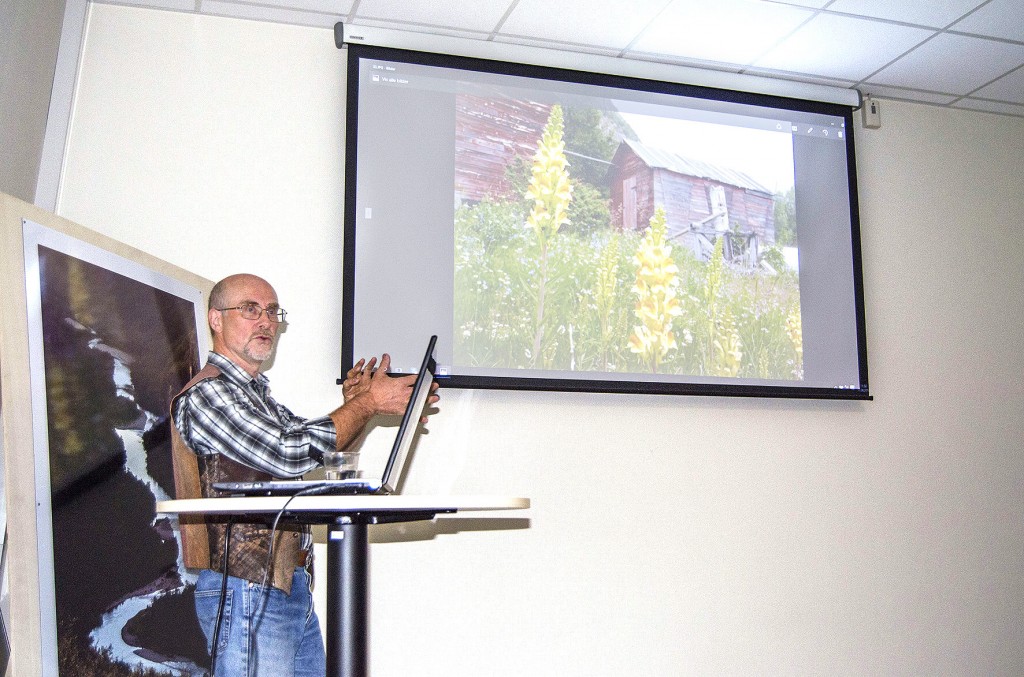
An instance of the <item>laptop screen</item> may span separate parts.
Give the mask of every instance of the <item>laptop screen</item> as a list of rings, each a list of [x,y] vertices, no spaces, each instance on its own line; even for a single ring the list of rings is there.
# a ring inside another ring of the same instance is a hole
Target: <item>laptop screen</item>
[[[431,336],[427,349],[419,369],[414,387],[400,425],[383,477],[383,489],[390,493],[395,491],[410,448],[417,432],[424,407],[431,391],[436,366],[434,353],[437,336]]]

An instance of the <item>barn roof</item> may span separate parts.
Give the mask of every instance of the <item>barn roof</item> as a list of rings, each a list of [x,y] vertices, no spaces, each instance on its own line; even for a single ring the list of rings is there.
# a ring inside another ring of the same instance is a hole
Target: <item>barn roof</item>
[[[743,172],[682,156],[670,151],[650,147],[636,141],[628,139],[623,139],[623,143],[627,144],[648,167],[658,168],[685,175],[706,179],[771,195],[773,192]]]

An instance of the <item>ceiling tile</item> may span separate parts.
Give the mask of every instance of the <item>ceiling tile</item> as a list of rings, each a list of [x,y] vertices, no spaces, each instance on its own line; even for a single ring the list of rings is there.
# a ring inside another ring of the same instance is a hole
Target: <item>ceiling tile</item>
[[[778,2],[779,4],[796,5],[804,7],[819,9],[829,4],[830,0],[762,0],[766,2]]]
[[[937,28],[943,28],[962,17],[983,2],[983,0],[931,0],[924,2],[881,0],[836,0],[826,8],[829,10],[909,23]]]
[[[1006,114],[1024,117],[1024,105],[1016,105],[1005,103],[975,100],[976,99],[965,98],[956,102],[952,107]]]
[[[392,20],[385,20],[361,18],[350,22],[351,26],[371,27],[412,32],[423,35],[441,36],[463,38],[475,40],[485,40],[490,36],[490,31],[479,31],[461,30],[456,28],[433,26],[426,28],[418,26],[401,25]]]
[[[959,35],[940,34],[870,78],[870,82],[962,95],[967,94],[1024,63],[1024,46]]]
[[[556,2],[549,0],[519,0],[501,28],[501,34],[556,40],[581,44],[599,45],[620,49],[625,48],[667,4],[670,0],[632,0],[628,4],[617,0],[583,0]]]
[[[332,14],[275,7],[255,5],[246,3],[227,2],[220,0],[202,0],[200,7],[201,13],[217,16],[240,18],[316,27],[330,27],[345,17],[342,13]]]
[[[622,56],[641,61],[675,64],[859,89],[878,97],[1020,115],[1024,104],[1024,0],[662,0],[474,0],[473,4],[436,0],[92,0],[99,3],[131,5],[292,24],[328,27],[340,19],[363,25],[564,50],[580,55],[581,60],[592,54]]]
[[[708,61],[747,64],[788,34],[813,15],[813,11],[780,4],[747,0],[719,0],[715,2],[702,2],[698,0],[675,0],[648,28],[631,47],[638,52],[671,55]]]
[[[952,26],[950,30],[961,31],[981,35],[986,35],[1024,42],[1024,4],[1019,0],[993,0],[977,11]]]
[[[399,24],[415,24],[431,26],[451,27],[465,30],[490,32],[495,29],[513,0],[474,0],[470,11],[465,4],[448,0],[360,0],[357,9],[357,18],[380,19],[389,20]]]
[[[1024,67],[1021,67],[973,93],[972,96],[981,98],[994,99],[1024,104]]]
[[[354,0],[248,0],[245,4],[261,5],[289,9],[318,12],[333,15],[343,15],[348,13],[354,4]]]
[[[933,34],[930,30],[855,18],[826,14],[821,13],[756,62],[755,66],[779,70],[807,73],[858,81],[869,75]]]

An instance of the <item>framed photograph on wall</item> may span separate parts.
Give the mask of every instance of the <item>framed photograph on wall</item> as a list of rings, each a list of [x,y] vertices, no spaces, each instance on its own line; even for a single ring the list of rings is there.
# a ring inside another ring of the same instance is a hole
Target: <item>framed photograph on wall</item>
[[[5,674],[9,663],[11,652],[10,636],[8,630],[10,623],[10,615],[9,580],[7,563],[8,559],[7,517],[6,472],[5,464],[3,463],[4,453],[3,436],[0,434],[0,538],[3,538],[0,542],[0,674]],[[2,415],[2,403],[0,403],[0,415]]]
[[[43,674],[201,674],[208,666],[205,642],[194,616],[192,594],[195,579],[182,564],[176,520],[155,513],[155,502],[173,497],[169,418],[170,400],[198,369],[208,347],[205,298],[212,284],[135,253],[128,247],[112,249],[29,219],[22,219],[26,314],[35,490],[41,668]]]

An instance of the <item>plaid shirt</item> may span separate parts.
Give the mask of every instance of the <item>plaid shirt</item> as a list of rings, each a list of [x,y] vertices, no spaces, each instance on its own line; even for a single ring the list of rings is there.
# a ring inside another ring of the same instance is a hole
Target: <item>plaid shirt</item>
[[[296,416],[270,396],[267,378],[262,374],[253,377],[225,357],[211,351],[208,361],[222,371],[220,377],[203,380],[174,402],[173,420],[186,444],[199,455],[219,453],[233,460],[280,478],[296,478],[319,465],[309,457],[311,449],[321,452],[334,450],[336,445],[336,429],[330,417],[307,419]]]

